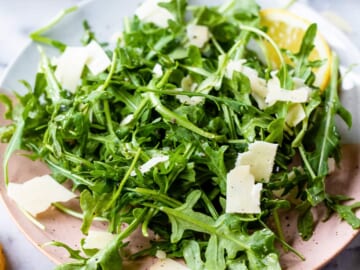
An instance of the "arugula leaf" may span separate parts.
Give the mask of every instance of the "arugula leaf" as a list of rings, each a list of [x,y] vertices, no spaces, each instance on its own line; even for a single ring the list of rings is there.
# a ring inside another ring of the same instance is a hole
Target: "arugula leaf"
[[[339,157],[339,149],[340,135],[335,127],[336,125],[335,119],[338,111],[340,110],[346,115],[347,123],[351,124],[348,114],[341,104],[339,98],[337,91],[338,87],[338,77],[337,73],[338,67],[338,59],[336,55],[331,56],[333,60],[332,64],[331,83],[329,87],[325,92],[324,101],[324,107],[319,109],[316,115],[317,119],[315,120],[317,124],[312,126],[308,133],[308,137],[306,140],[309,146],[315,146],[314,151],[309,156],[309,161],[311,164],[314,171],[319,176],[324,176],[328,173],[327,161],[329,157]]]
[[[341,196],[339,195],[335,196],[333,195],[328,197],[325,203],[334,211],[342,218],[340,219],[347,221],[348,224],[351,225],[353,229],[359,229],[360,227],[360,218],[357,217],[356,212],[357,209],[360,208],[360,202],[355,202],[351,204],[342,204],[346,201],[352,200],[353,199],[346,196]]]
[[[172,0],[168,2],[161,2],[160,1],[159,6],[163,7],[167,9],[172,13],[176,15],[175,16],[177,23],[182,24],[184,24],[185,20],[185,14],[187,3],[187,1],[185,0]]]
[[[6,186],[9,182],[8,171],[8,164],[11,157],[14,152],[21,149],[23,140],[22,138],[25,126],[26,120],[27,119],[31,109],[33,105],[32,101],[30,100],[25,107],[21,109],[20,113],[20,117],[16,120],[16,127],[14,132],[11,138],[4,154],[3,161],[3,165],[4,179]]]
[[[6,108],[6,110],[4,114],[5,119],[11,119],[13,111],[13,107],[11,99],[5,94],[0,94],[0,102],[4,104]]]
[[[303,240],[309,240],[312,236],[315,224],[314,223],[314,219],[313,215],[311,211],[311,204],[310,204],[306,202],[304,203],[298,207],[300,213],[299,214],[297,224],[298,229],[299,233]]]
[[[80,199],[80,204],[82,211],[83,209],[84,217],[83,222],[81,228],[82,233],[86,235],[87,235],[93,220],[96,216],[101,216],[105,207],[108,203],[110,195],[106,193],[99,195],[95,193],[91,194],[89,190],[85,190],[81,192]]]
[[[226,178],[227,172],[224,161],[224,154],[227,149],[227,146],[215,147],[211,146],[207,143],[205,143],[201,145],[201,146],[207,158],[203,161],[205,161],[210,171],[214,172],[216,176],[212,179],[216,182],[220,189],[222,194],[225,194],[226,190]],[[218,149],[219,150],[214,150],[214,149]]]

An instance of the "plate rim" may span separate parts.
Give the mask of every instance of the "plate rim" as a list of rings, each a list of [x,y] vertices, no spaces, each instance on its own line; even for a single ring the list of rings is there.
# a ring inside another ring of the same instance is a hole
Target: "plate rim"
[[[1,202],[8,213],[12,220],[17,226],[20,231],[33,246],[53,262],[59,265],[59,260],[52,256],[33,239],[24,229],[24,227],[18,222],[8,206],[3,195],[0,191]],[[31,46],[35,44],[33,41],[29,40],[27,42],[17,54],[9,63],[4,70],[3,74],[0,78],[0,87],[2,88],[5,81],[11,73],[16,65],[21,59],[26,52]],[[342,246],[338,250],[319,265],[315,266],[315,269],[319,269],[327,264],[341,253],[360,233],[360,229],[358,230],[354,230],[352,237],[348,239],[348,241],[344,242]],[[76,4],[79,11],[88,5],[93,2],[99,1],[101,0],[83,0]],[[336,29],[338,33],[341,33],[343,39],[346,38],[351,45],[359,52],[359,48],[356,47],[353,42],[334,25],[329,22],[327,23],[332,26],[332,29]],[[312,8],[304,4],[296,2],[298,3],[294,3],[294,6],[300,6],[303,8],[310,10],[319,15],[319,17],[325,20],[319,13]],[[6,187],[3,192],[6,193]],[[13,90],[11,89],[4,89],[7,90]],[[0,187],[1,192],[2,187]],[[66,18],[63,19],[66,20]]]

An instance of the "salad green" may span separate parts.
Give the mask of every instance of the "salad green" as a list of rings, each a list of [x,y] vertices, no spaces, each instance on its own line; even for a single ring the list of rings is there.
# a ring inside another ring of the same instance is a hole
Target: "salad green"
[[[345,196],[328,194],[325,189],[329,158],[340,161],[340,136],[334,120],[339,116],[351,127],[351,115],[341,104],[338,94],[339,84],[337,55],[333,54],[331,81],[325,92],[314,86],[314,67],[321,65],[321,61],[314,62],[308,61],[317,29],[315,24],[309,26],[298,53],[286,52],[293,64],[284,63],[277,72],[261,58],[251,45],[271,39],[260,25],[259,7],[254,0],[232,1],[216,7],[192,6],[185,0],[173,0],[158,4],[174,16],[162,27],[134,16],[124,21],[124,30],[113,49],[97,40],[88,23],[84,22],[84,35],[81,40],[85,46],[95,41],[102,45],[112,64],[102,72],[95,75],[86,67],[82,71],[80,83],[73,92],[63,87],[56,75],[56,66],[40,48],[40,67],[33,86],[27,82],[22,82],[29,89],[25,95],[16,95],[18,104],[14,105],[8,95],[0,94],[0,101],[7,106],[6,118],[12,120],[11,124],[0,127],[0,141],[8,143],[3,165],[5,182],[9,182],[7,164],[11,155],[18,149],[30,150],[29,158],[42,160],[49,166],[55,179],[61,183],[70,178],[74,190],[79,190],[83,221],[81,231],[86,236],[95,218],[108,221],[108,230],[117,236],[103,249],[97,250],[82,248],[82,252],[57,241],[51,244],[67,249],[75,261],[57,267],[57,269],[120,269],[124,260],[155,254],[157,250],[165,251],[168,257],[184,258],[189,269],[280,269],[279,252],[274,245],[278,240],[286,250],[298,253],[285,242],[279,218],[281,211],[292,209],[298,212],[298,232],[304,240],[310,239],[315,226],[311,208],[323,203],[331,213],[336,212],[355,229],[360,227],[360,221],[353,212],[360,204],[343,205],[349,198]],[[262,141],[278,145],[270,181],[262,181],[261,202],[261,214],[226,213],[227,173],[234,168],[238,154],[246,152],[254,141]],[[278,82],[283,91],[296,91],[300,79],[303,88],[311,90],[305,103],[279,99],[264,105],[254,93],[251,79],[266,83],[272,80]],[[126,240],[139,226],[146,237],[150,230],[160,236],[159,240],[151,241],[151,247],[125,258],[121,251],[127,245]],[[188,30],[188,25],[204,25],[210,34],[201,47],[191,44]],[[67,45],[44,36],[48,26],[32,35],[33,40],[57,47],[61,52],[66,51]],[[291,125],[286,120],[291,108],[296,103],[305,114],[299,123]],[[233,63],[240,63],[248,72],[228,69]],[[55,204],[65,212],[73,213],[60,204]]]

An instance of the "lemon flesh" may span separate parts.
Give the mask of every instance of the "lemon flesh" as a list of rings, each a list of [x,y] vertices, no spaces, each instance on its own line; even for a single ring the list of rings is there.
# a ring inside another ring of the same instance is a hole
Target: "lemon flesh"
[[[308,27],[312,23],[284,9],[265,9],[260,12],[261,25],[267,27],[267,34],[270,36],[280,49],[285,49],[290,51],[293,53],[297,53],[300,49],[303,38]],[[331,54],[329,46],[320,33],[317,33],[314,42],[314,48],[310,54],[309,59],[311,61],[320,60],[324,61],[323,65],[318,68],[314,68],[315,80],[314,85],[323,90],[328,85],[331,67],[330,68],[331,58]],[[271,64],[274,68],[278,68],[280,65],[280,60],[275,50],[270,43],[265,42],[265,46],[268,58]],[[284,55],[285,61],[291,64],[291,61]]]

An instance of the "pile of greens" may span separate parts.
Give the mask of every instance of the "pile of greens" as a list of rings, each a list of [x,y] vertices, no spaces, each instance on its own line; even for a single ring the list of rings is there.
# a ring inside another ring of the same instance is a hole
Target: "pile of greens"
[[[234,1],[218,7],[188,6],[187,0],[172,0],[160,5],[174,14],[176,19],[165,28],[141,21],[136,17],[125,20],[123,33],[114,49],[110,49],[102,43],[113,63],[106,71],[95,77],[85,68],[78,89],[72,93],[61,87],[54,74],[55,67],[42,50],[40,68],[33,86],[24,81],[28,93],[17,96],[18,103],[15,107],[8,96],[1,94],[0,99],[7,107],[6,118],[11,119],[11,124],[0,128],[0,141],[9,143],[4,162],[5,178],[7,182],[7,162],[14,151],[20,149],[31,150],[30,158],[43,160],[49,167],[55,179],[61,183],[70,178],[75,189],[81,192],[80,203],[83,213],[82,233],[86,235],[95,217],[108,220],[108,230],[116,234],[115,240],[102,250],[83,250],[85,255],[59,242],[52,243],[67,249],[75,262],[60,266],[56,269],[120,269],[124,259],[120,252],[127,244],[125,240],[139,225],[145,237],[151,230],[161,237],[151,247],[131,256],[132,259],[155,254],[157,250],[165,251],[168,257],[184,258],[190,269],[280,269],[279,253],[275,246],[277,240],[290,250],[283,237],[279,216],[279,212],[285,209],[295,209],[298,213],[298,232],[305,241],[311,237],[314,227],[311,208],[323,203],[331,213],[336,212],[355,228],[360,228],[360,221],[353,212],[357,204],[346,206],[341,204],[348,197],[326,194],[325,181],[328,171],[328,158],[340,159],[340,136],[335,124],[337,114],[351,127],[351,116],[341,105],[338,95],[338,60],[334,54],[330,84],[324,92],[313,85],[314,77],[313,68],[323,63],[307,61],[312,48],[317,25],[310,25],[298,53],[286,52],[294,65],[284,64],[276,75],[285,89],[293,89],[295,77],[303,80],[312,89],[310,101],[302,105],[307,117],[295,127],[289,127],[285,121],[290,104],[280,101],[261,110],[252,96],[249,78],[240,72],[234,72],[232,78],[225,77],[225,69],[230,60],[246,59],[245,65],[257,71],[260,77],[269,80],[273,69],[261,60],[248,44],[250,40],[261,42],[267,31],[260,27],[259,8],[254,0]],[[279,144],[271,180],[263,185],[261,197],[261,214],[225,214],[227,174],[234,166],[237,155],[247,150],[249,143],[259,140]],[[186,29],[189,23],[207,26],[212,37],[202,49],[188,44]],[[156,156],[168,156],[168,161],[159,163],[143,174],[138,167]],[[203,98],[202,102],[192,105],[179,102],[178,95]],[[198,87],[193,91],[182,89],[182,81],[189,75]],[[85,32],[82,41],[85,45],[97,38],[85,22]],[[33,36],[38,40],[51,44],[63,51],[67,47],[62,42]],[[164,72],[159,76],[152,71],[158,63]],[[300,156],[301,163],[293,165]],[[121,229],[124,223],[128,224],[127,229]]]

